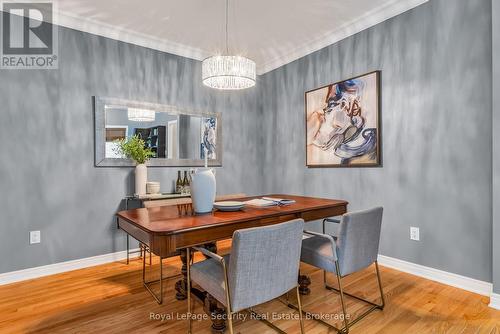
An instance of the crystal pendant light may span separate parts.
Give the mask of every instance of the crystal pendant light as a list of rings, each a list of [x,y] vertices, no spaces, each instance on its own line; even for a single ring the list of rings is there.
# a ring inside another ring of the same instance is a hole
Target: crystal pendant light
[[[256,65],[254,61],[242,56],[229,56],[228,39],[228,0],[226,0],[226,18],[225,33],[226,55],[218,55],[209,57],[203,60],[202,65],[202,80],[204,85],[212,88],[224,90],[236,90],[249,88],[254,86],[256,82]]]
[[[128,108],[128,118],[130,121],[143,122],[151,122],[155,121],[155,112],[156,111],[152,110],[133,108]]]

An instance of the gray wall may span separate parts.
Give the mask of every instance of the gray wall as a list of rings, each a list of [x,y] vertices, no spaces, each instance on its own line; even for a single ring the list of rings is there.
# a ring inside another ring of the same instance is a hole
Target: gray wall
[[[492,168],[491,119],[491,0],[432,0],[426,4],[264,75],[260,87],[263,108],[265,137],[264,170],[266,177],[264,192],[282,192],[348,199],[352,210],[381,205],[385,208],[380,252],[385,255],[490,282],[492,275],[491,234],[492,230],[491,177]],[[305,167],[304,92],[308,90],[378,69],[382,70],[382,108],[383,168],[309,169]],[[421,242],[409,241],[409,226],[420,226]]]
[[[68,29],[60,28],[59,70],[0,70],[0,141],[2,145],[0,157],[0,254],[5,255],[0,262],[0,273],[123,250],[125,246],[124,233],[117,233],[113,217],[123,197],[133,192],[133,168],[94,168],[93,119],[91,97],[97,95],[176,105],[184,109],[219,111],[223,113],[224,133],[224,168],[217,169],[218,193],[246,192],[251,194],[260,193],[261,168],[258,150],[262,141],[259,132],[259,110],[256,97],[257,89],[226,93],[205,88],[201,82],[201,66],[199,62]],[[168,190],[176,177],[176,169],[162,168],[149,168],[150,179],[161,181]],[[29,245],[29,230],[41,230],[41,244]]]
[[[0,252],[5,255],[0,263],[0,273],[122,250],[125,245],[124,234],[116,231],[113,216],[125,195],[133,192],[133,170],[129,168],[95,168],[91,96],[100,95],[177,105],[182,108],[223,112],[224,146],[224,167],[217,170],[218,193],[245,192],[249,193],[282,192],[348,199],[353,210],[382,204],[385,208],[381,253],[386,255],[487,281],[492,281],[492,217],[495,221],[495,239],[500,239],[499,212],[492,213],[491,193],[495,190],[495,202],[500,199],[499,179],[492,188],[492,94],[488,86],[491,81],[491,0],[432,0],[424,5],[260,77],[257,88],[244,91],[223,93],[205,88],[201,83],[199,62],[63,28],[60,32],[60,69],[53,71],[0,71],[0,141],[3,145],[0,157]],[[304,91],[376,69],[382,70],[383,168],[305,169]],[[176,169],[149,168],[150,179],[161,181],[168,190],[176,177]],[[29,230],[42,230],[42,244],[29,246],[27,239]],[[421,227],[421,242],[409,241],[409,226]],[[498,97],[496,93],[494,128],[500,130]],[[495,147],[495,175],[500,175],[499,149]],[[495,267],[495,281],[500,285],[500,268]],[[500,263],[500,250],[495,246],[496,263]],[[497,43],[494,56],[498,58]]]
[[[500,1],[496,0],[492,0],[493,28],[493,93],[493,171],[493,274],[494,292],[500,293]]]

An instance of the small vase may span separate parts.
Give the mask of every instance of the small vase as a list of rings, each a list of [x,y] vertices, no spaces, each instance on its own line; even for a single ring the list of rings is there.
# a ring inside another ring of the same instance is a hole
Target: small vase
[[[210,213],[213,209],[213,205],[215,200],[216,192],[216,181],[215,176],[212,170],[208,168],[202,168],[191,174],[191,188],[190,186],[192,202],[195,213]]]
[[[138,195],[145,195],[146,193],[147,173],[147,168],[145,164],[138,164],[135,169],[135,194]]]

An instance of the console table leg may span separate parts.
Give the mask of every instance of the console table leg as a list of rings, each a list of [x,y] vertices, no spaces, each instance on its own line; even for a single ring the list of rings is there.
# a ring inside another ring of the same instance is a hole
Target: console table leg
[[[129,254],[130,256],[129,247],[129,234],[127,233],[126,241],[127,255],[126,263],[128,266],[129,262]]]

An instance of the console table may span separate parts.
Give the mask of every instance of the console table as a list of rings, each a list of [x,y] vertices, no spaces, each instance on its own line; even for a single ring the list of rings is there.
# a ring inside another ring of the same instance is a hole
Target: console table
[[[145,207],[144,203],[147,202],[163,200],[172,199],[189,198],[191,194],[169,193],[163,193],[159,194],[133,195],[124,197],[125,206],[125,210],[129,210],[130,206],[130,202],[137,203],[136,207],[141,208]],[[126,232],[127,236],[126,242],[127,252],[127,258],[126,263],[129,264],[130,254],[134,254],[140,252],[142,258],[143,251],[146,257],[146,252],[150,252],[150,259],[149,264],[151,264],[151,254],[148,247],[142,243],[138,240],[140,244],[140,249],[135,251],[130,252],[130,234]]]

